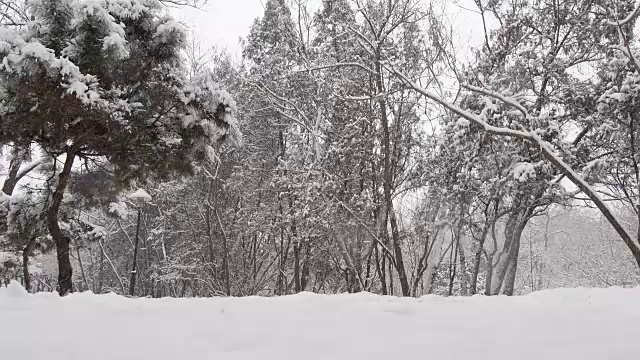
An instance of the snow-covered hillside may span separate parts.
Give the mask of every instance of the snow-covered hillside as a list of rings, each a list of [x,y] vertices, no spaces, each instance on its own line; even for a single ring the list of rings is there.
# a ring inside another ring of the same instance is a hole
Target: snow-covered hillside
[[[640,328],[640,289],[564,289],[535,293],[520,297],[484,297],[460,298],[425,297],[418,299],[384,297],[368,294],[323,296],[307,293],[279,298],[129,299],[113,295],[75,294],[62,299],[50,294],[27,295],[16,282],[5,288],[0,288],[0,359],[47,360],[208,359],[268,360],[297,359],[369,359],[534,359],[538,360],[637,359],[640,354],[637,339]]]

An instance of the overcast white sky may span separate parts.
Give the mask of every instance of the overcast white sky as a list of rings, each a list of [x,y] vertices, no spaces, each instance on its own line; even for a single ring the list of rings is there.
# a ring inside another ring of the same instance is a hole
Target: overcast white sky
[[[246,37],[255,18],[262,16],[264,8],[263,4],[267,0],[208,0],[207,5],[201,10],[186,8],[177,9],[174,13],[177,18],[190,26],[194,36],[208,46],[218,45],[226,48],[234,55],[240,55],[239,37]],[[480,16],[472,11],[465,9],[474,9],[473,0],[447,0],[447,13],[456,26],[460,43],[469,41],[474,45],[482,43],[482,30]],[[319,4],[321,0],[310,0]],[[430,0],[424,0],[425,6]]]
[[[240,50],[239,41],[239,37],[245,37],[248,33],[249,29],[255,18],[262,16],[264,0],[209,0],[205,7],[201,10],[188,8],[182,8],[175,11],[175,16],[186,24],[190,26],[194,36],[208,46],[216,45],[227,48],[232,53],[239,54]]]

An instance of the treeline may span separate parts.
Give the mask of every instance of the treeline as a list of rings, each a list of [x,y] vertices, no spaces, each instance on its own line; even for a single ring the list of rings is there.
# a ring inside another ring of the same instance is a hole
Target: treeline
[[[148,19],[122,10],[123,1],[105,0],[102,11],[85,18],[87,33],[64,40],[71,44],[56,51],[57,38],[34,35],[56,58],[75,61],[85,88],[77,89],[60,70],[53,82],[68,81],[54,96],[72,94],[76,108],[58,108],[38,87],[26,96],[21,90],[25,76],[40,81],[49,77],[24,64],[26,46],[2,33],[0,55],[27,69],[18,77],[6,66],[0,70],[2,102],[3,142],[13,149],[4,188],[13,188],[27,174],[38,174],[40,180],[25,181],[18,195],[5,191],[4,278],[29,279],[40,272],[26,268],[29,257],[44,259],[54,246],[59,258],[66,239],[76,271],[65,288],[127,294],[132,278],[137,278],[134,296],[282,295],[305,291],[326,293],[366,291],[403,296],[439,295],[508,294],[566,285],[634,285],[639,280],[640,246],[637,235],[639,193],[637,102],[640,72],[632,33],[638,9],[632,1],[474,1],[484,26],[484,44],[475,50],[458,47],[440,5],[413,0],[326,0],[313,12],[305,1],[270,0],[242,43],[242,60],[237,62],[222,52],[202,49],[168,19],[157,1],[139,1],[150,10]],[[44,0],[26,9],[56,27],[47,6],[82,2]],[[153,198],[142,206],[126,196],[142,186]],[[135,33],[143,21],[157,21],[155,30],[146,37]],[[40,119],[39,111],[60,114],[61,122]],[[29,32],[35,25],[12,25],[7,21],[3,28]],[[148,69],[151,81],[141,82],[131,76]],[[464,64],[459,52],[471,52],[473,61]],[[113,56],[130,65],[113,68]],[[62,168],[70,154],[79,161]],[[91,91],[106,104],[94,104]],[[63,171],[69,178],[60,193]],[[96,83],[86,81],[86,73],[97,77]],[[56,211],[59,236],[51,218]],[[25,118],[30,127],[16,127]],[[132,277],[134,251],[137,267]]]

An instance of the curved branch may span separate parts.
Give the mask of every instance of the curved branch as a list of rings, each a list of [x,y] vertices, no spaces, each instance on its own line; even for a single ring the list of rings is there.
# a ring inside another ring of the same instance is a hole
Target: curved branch
[[[487,132],[498,135],[514,137],[524,139],[532,142],[538,145],[543,155],[577,187],[588,196],[613,227],[632,253],[639,267],[640,265],[640,247],[634,240],[610,207],[605,202],[599,194],[592,187],[552,150],[548,143],[542,139],[539,135],[534,132],[528,130],[521,125],[521,131],[491,126],[478,116],[462,109],[454,105],[435,95],[409,80],[405,75],[390,67],[389,70],[405,84],[419,93],[443,106],[458,115],[483,127]]]
[[[528,140],[533,140],[533,139],[530,133],[507,128],[493,126],[489,124],[480,117],[446,101],[435,94],[423,88],[419,85],[408,79],[405,75],[389,66],[388,68],[391,72],[402,81],[402,83],[429,99],[435,102],[456,114],[480,126],[486,131],[493,134],[503,136],[513,137]]]
[[[615,25],[622,26],[626,24],[635,18],[640,12],[640,0],[636,5],[633,11],[625,18],[621,20],[618,20],[614,21],[608,20],[607,23],[609,25]]]
[[[461,86],[469,90],[483,94],[498,99],[507,104],[515,108],[522,113],[525,118],[529,118],[529,114],[526,108],[519,103],[515,98],[509,97],[497,92],[482,88],[466,84],[462,84]]]

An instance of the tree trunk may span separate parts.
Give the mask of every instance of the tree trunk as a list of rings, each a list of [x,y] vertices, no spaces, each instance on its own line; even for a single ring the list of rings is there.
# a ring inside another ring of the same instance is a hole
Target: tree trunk
[[[300,254],[300,249],[301,245],[298,239],[295,239],[293,244],[294,262],[294,289],[295,293],[299,293],[301,291],[301,287]]]
[[[394,295],[394,290],[395,292],[394,285],[394,281],[392,269],[392,261],[390,258],[387,264],[388,268],[389,284],[389,295]]]
[[[491,294],[491,292],[493,273],[494,269],[493,260],[493,256],[491,255],[492,256],[487,256],[487,273],[485,283],[485,290],[484,295],[488,296],[493,294]]]
[[[365,279],[364,278],[365,283],[364,284],[364,291],[369,292],[371,287],[371,268],[372,256],[372,252],[369,252],[368,255],[366,262]]]
[[[5,180],[3,186],[2,190],[6,195],[11,196],[17,183],[19,179],[17,177],[20,167],[23,162],[22,158],[18,152],[19,151],[14,151],[13,158],[10,162],[9,167],[9,171]]]
[[[130,281],[129,296],[134,296],[135,292],[136,281],[137,275],[137,256],[139,244],[139,234],[141,222],[141,208],[139,208],[138,211],[137,221],[136,232],[134,243],[134,247],[133,260]]]
[[[97,295],[102,293],[104,276],[104,252],[102,251],[101,250],[100,263],[98,275],[98,283],[96,291]]]
[[[461,290],[461,296],[469,296],[469,279],[466,268],[467,268],[466,262],[466,258],[464,252],[462,244],[458,244],[458,251],[460,267]]]
[[[301,280],[301,291],[305,291],[306,287],[307,287],[310,275],[310,266],[309,266],[311,254],[311,242],[310,244],[311,239],[310,238],[305,247],[305,260],[302,267]]]
[[[418,298],[418,288],[422,280],[424,272],[429,264],[428,257],[429,259],[429,250],[433,245],[433,241],[429,243],[429,237],[427,236],[425,243],[423,252],[418,262],[415,277],[413,283],[413,296]],[[431,244],[431,247],[428,245]]]
[[[23,267],[24,287],[28,293],[31,289],[31,279],[29,269],[28,267],[29,255],[32,249],[35,244],[36,238],[32,237],[27,244],[23,250],[23,255],[22,253],[23,261]]]
[[[427,262],[426,269],[424,270],[423,281],[426,282],[426,288],[422,293],[431,294],[433,290],[434,281],[437,271],[441,264],[443,258],[442,255],[442,248],[444,240],[438,242],[437,236],[432,237],[432,248],[429,252],[435,255],[434,261]]]
[[[464,252],[463,244],[461,242],[463,234],[462,232],[464,223],[462,218],[463,214],[461,213],[454,233],[456,244],[456,249],[457,253],[456,256],[459,256],[460,272],[460,291],[462,296],[467,296],[469,293],[469,278],[467,273],[466,258]]]
[[[120,285],[121,290],[121,294],[124,295],[126,294],[125,287],[121,276],[119,275],[115,266],[109,257],[106,253],[106,251],[102,242],[102,240],[98,240],[98,243],[101,249],[102,255],[107,261],[108,262],[110,266]],[[102,289],[102,284],[101,287]]]
[[[449,266],[449,277],[448,296],[453,295],[453,287],[456,274],[456,267],[458,252],[459,243],[456,239],[452,238],[452,244],[450,249]]]
[[[73,291],[72,276],[73,271],[70,260],[70,238],[63,233],[59,226],[58,219],[60,209],[65,191],[70,180],[72,167],[75,157],[75,153],[72,146],[67,152],[62,171],[59,175],[55,190],[52,195],[51,202],[47,210],[47,226],[56,246],[57,259],[58,265],[58,293],[63,297]]]
[[[10,161],[8,174],[3,184],[2,191],[5,194],[10,197],[11,196],[18,181],[17,175],[20,167],[22,163],[22,158],[17,150],[13,150],[13,159]],[[3,215],[0,219],[0,233],[6,233],[8,229],[7,217]],[[7,201],[5,210],[3,211],[8,212],[9,210],[10,203]]]
[[[495,266],[494,261],[494,257],[497,252],[497,241],[495,227],[497,219],[498,218],[494,218],[490,224],[491,232],[491,236],[493,244],[491,253],[487,251],[483,253],[486,255],[487,271],[485,285],[485,290],[484,295],[491,295],[491,291],[493,274]]]
[[[215,179],[211,179],[209,185],[207,193],[205,219],[206,229],[207,231],[209,263],[208,266],[213,280],[216,278],[216,272],[214,269],[215,260],[214,247],[213,227],[211,217],[212,207],[213,207],[211,203],[212,199],[212,192],[214,191],[215,183]],[[215,206],[217,206],[217,194],[215,198],[216,203]]]
[[[381,285],[382,295],[388,295],[387,289],[385,269],[385,262],[386,256],[380,256],[380,251],[378,250],[378,246],[375,246],[374,250],[376,270],[377,270]]]
[[[517,241],[517,245],[514,245],[514,252],[511,256],[507,270],[507,272],[503,286],[503,294],[510,296],[514,295],[515,281],[517,270],[518,260],[520,245],[520,236],[513,241]]]
[[[222,235],[223,245],[223,266],[224,276],[225,292],[227,296],[231,296],[230,276],[229,263],[229,255],[228,240],[224,229],[218,212],[216,207],[215,212],[216,218]]]
[[[393,186],[393,180],[391,144],[387,104],[383,96],[379,101],[381,113],[381,119],[383,131],[383,161],[384,165],[383,180],[383,188],[385,205],[391,227],[393,248],[394,248],[395,264],[403,296],[410,296],[410,288],[405,269],[399,235],[398,227],[393,206],[392,192]],[[379,55],[377,56],[376,63],[378,74],[376,77],[376,83],[378,94],[385,93],[384,85],[380,74],[382,74],[382,68]]]
[[[518,255],[521,236],[525,226],[528,213],[528,209],[518,211],[510,216],[505,227],[505,244],[500,255],[497,263],[493,272],[493,277],[491,287],[491,295],[498,295],[503,286],[508,271],[513,262],[514,257]],[[515,278],[515,268],[513,271],[513,275]]]
[[[86,290],[89,290],[90,289],[89,285],[84,269],[81,257],[80,248],[81,247],[77,246],[77,241],[76,244],[76,249],[78,260],[78,264],[80,268],[82,278],[86,288]]]
[[[144,267],[142,275],[144,275],[142,285],[142,292],[143,296],[147,296],[151,292],[149,290],[152,285],[149,267],[151,260],[149,251],[149,247],[147,241],[148,237],[147,228],[148,230],[147,222],[147,218],[143,215],[142,219],[141,236],[144,253],[143,261]]]
[[[487,221],[483,227],[483,230],[480,238],[478,242],[478,246],[474,255],[474,260],[470,286],[470,294],[473,295],[477,294],[477,289],[478,277],[480,269],[482,254],[488,233],[489,227],[489,222]]]
[[[391,226],[393,245],[397,271],[402,293],[402,296],[410,296],[410,288],[408,280],[406,273],[400,241],[398,227],[396,219],[394,210],[391,203],[390,204],[390,195],[387,203],[390,214],[389,218]]]
[[[25,159],[24,155],[26,150],[23,150],[15,146],[11,153],[13,157],[9,165],[9,171],[5,180],[3,186],[2,190],[6,195],[11,196],[17,184],[23,177],[42,164],[42,160],[34,162],[28,165],[21,171],[20,170],[21,165],[24,163]]]

